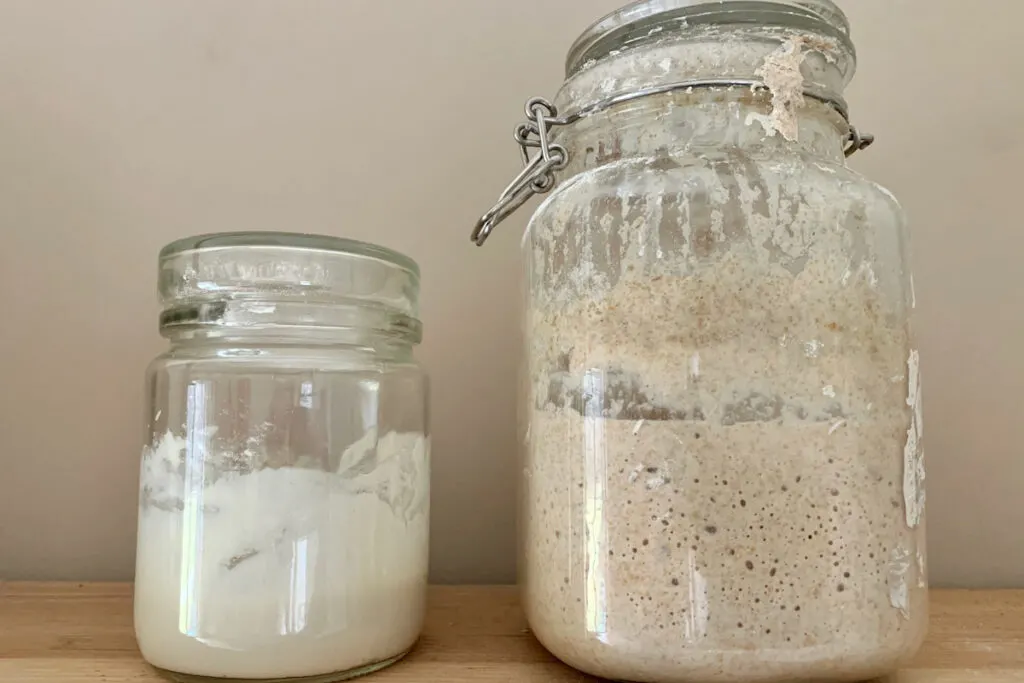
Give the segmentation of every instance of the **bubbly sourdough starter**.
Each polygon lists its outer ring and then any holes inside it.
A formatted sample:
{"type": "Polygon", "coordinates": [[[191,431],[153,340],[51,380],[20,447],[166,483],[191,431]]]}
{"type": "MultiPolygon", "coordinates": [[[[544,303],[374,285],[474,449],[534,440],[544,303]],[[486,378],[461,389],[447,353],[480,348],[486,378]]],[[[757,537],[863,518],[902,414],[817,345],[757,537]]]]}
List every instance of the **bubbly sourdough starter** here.
{"type": "Polygon", "coordinates": [[[419,434],[388,434],[378,441],[373,430],[344,453],[337,473],[296,467],[268,468],[235,473],[205,481],[203,470],[187,466],[191,462],[204,462],[210,469],[214,459],[200,452],[187,457],[186,441],[168,435],[143,457],[144,500],[140,515],[135,618],[140,649],[148,662],[166,670],[208,677],[253,679],[314,676],[347,671],[382,662],[408,651],[421,629],[427,576],[428,514],[427,440],[419,434]]]}
{"type": "Polygon", "coordinates": [[[916,353],[909,355],[908,330],[884,312],[870,272],[846,273],[846,286],[834,286],[846,264],[825,248],[819,260],[810,259],[798,273],[743,257],[741,249],[690,277],[625,278],[598,298],[531,310],[533,412],[526,448],[525,602],[532,627],[544,645],[569,664],[598,675],[623,680],[702,681],[862,680],[890,671],[923,639],[926,606],[923,552],[908,506],[918,506],[917,451],[907,454],[910,482],[905,482],[905,450],[917,395],[916,353]]]}

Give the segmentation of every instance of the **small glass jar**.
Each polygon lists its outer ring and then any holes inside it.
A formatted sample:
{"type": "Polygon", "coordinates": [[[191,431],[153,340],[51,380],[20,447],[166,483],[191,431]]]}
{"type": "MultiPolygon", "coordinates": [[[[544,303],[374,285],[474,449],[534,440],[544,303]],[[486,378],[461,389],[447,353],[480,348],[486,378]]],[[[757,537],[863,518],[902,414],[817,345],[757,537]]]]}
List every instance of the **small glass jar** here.
{"type": "Polygon", "coordinates": [[[532,99],[516,136],[525,151],[540,149],[473,234],[480,244],[498,222],[533,194],[554,190],[536,212],[523,239],[527,292],[525,322],[521,581],[525,611],[535,635],[558,657],[581,670],[612,679],[655,683],[823,681],[861,681],[891,672],[919,649],[927,624],[920,376],[909,323],[913,300],[903,213],[892,195],[847,167],[845,158],[871,141],[851,127],[842,94],[856,66],[847,21],[831,0],[643,0],[599,21],[573,46],[565,84],[553,104],[532,99]]]}
{"type": "Polygon", "coordinates": [[[414,261],[382,247],[328,237],[267,233],[242,233],[192,237],[169,245],[160,254],[161,331],[171,349],[152,363],[147,373],[147,440],[142,456],[135,601],[135,631],[144,659],[176,680],[341,680],[386,666],[408,653],[421,632],[427,587],[429,508],[429,450],[426,376],[412,356],[422,330],[417,318],[419,273],[414,261]]]}

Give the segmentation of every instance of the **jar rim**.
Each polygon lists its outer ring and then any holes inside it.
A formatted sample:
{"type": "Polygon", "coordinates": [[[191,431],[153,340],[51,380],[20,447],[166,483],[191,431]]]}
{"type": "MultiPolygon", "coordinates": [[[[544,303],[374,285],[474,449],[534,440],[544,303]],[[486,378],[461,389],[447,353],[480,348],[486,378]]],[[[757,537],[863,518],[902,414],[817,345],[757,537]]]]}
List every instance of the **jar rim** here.
{"type": "Polygon", "coordinates": [[[166,246],[159,254],[157,287],[162,308],[161,330],[262,330],[313,332],[319,330],[337,339],[339,330],[374,331],[419,341],[419,268],[412,259],[385,247],[359,241],[320,235],[278,232],[233,232],[199,235],[178,240],[166,246]]]}
{"type": "Polygon", "coordinates": [[[176,240],[163,247],[159,254],[160,262],[189,252],[242,247],[274,247],[344,254],[375,259],[403,269],[420,279],[420,268],[415,260],[397,251],[379,245],[352,239],[317,234],[270,231],[239,231],[201,234],[176,240]]]}
{"type": "Polygon", "coordinates": [[[807,27],[809,22],[817,28],[841,41],[853,54],[854,48],[850,38],[850,24],[845,14],[833,0],[636,0],[596,21],[580,35],[569,50],[566,60],[566,76],[570,77],[590,62],[604,57],[635,39],[639,33],[648,32],[652,35],[663,28],[666,21],[678,21],[684,26],[696,23],[726,25],[733,23],[749,23],[754,16],[765,24],[807,27]]]}

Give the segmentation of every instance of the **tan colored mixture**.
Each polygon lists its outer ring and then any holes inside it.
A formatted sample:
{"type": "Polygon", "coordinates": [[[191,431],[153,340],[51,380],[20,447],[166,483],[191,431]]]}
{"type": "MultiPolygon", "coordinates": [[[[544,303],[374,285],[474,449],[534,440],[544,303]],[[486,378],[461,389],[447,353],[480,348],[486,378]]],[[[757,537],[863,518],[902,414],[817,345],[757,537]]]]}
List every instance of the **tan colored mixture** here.
{"type": "Polygon", "coordinates": [[[848,264],[825,251],[796,274],[733,254],[693,278],[625,279],[591,302],[532,310],[531,404],[535,406],[527,439],[525,521],[525,600],[531,624],[544,645],[570,664],[594,674],[622,680],[703,681],[861,680],[892,670],[923,638],[926,599],[920,528],[908,527],[905,505],[904,446],[914,413],[908,405],[908,330],[883,311],[869,270],[837,277],[848,264]]]}

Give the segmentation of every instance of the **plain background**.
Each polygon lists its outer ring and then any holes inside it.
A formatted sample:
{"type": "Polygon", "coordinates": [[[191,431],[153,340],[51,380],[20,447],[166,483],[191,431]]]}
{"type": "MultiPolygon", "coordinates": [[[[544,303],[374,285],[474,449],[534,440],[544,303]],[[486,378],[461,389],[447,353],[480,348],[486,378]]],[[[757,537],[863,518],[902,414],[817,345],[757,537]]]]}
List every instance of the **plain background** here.
{"type": "MultiPolygon", "coordinates": [[[[581,28],[619,4],[618,0],[0,0],[0,579],[127,579],[132,576],[143,368],[164,346],[156,331],[155,257],[162,244],[191,233],[228,230],[281,230],[319,232],[375,241],[408,253],[422,263],[426,340],[419,354],[434,378],[433,578],[445,582],[505,582],[514,578],[518,238],[527,212],[502,227],[484,250],[469,245],[470,227],[519,168],[510,133],[528,96],[553,94],[560,82],[564,53],[581,28]]],[[[862,65],[849,95],[856,124],[880,140],[853,164],[896,192],[913,218],[921,353],[925,367],[930,551],[933,579],[943,586],[1024,586],[1024,460],[1021,449],[1024,330],[1022,192],[1024,149],[1024,52],[1016,48],[1024,13],[1021,0],[975,0],[967,17],[963,0],[846,0],[862,65]]]]}

